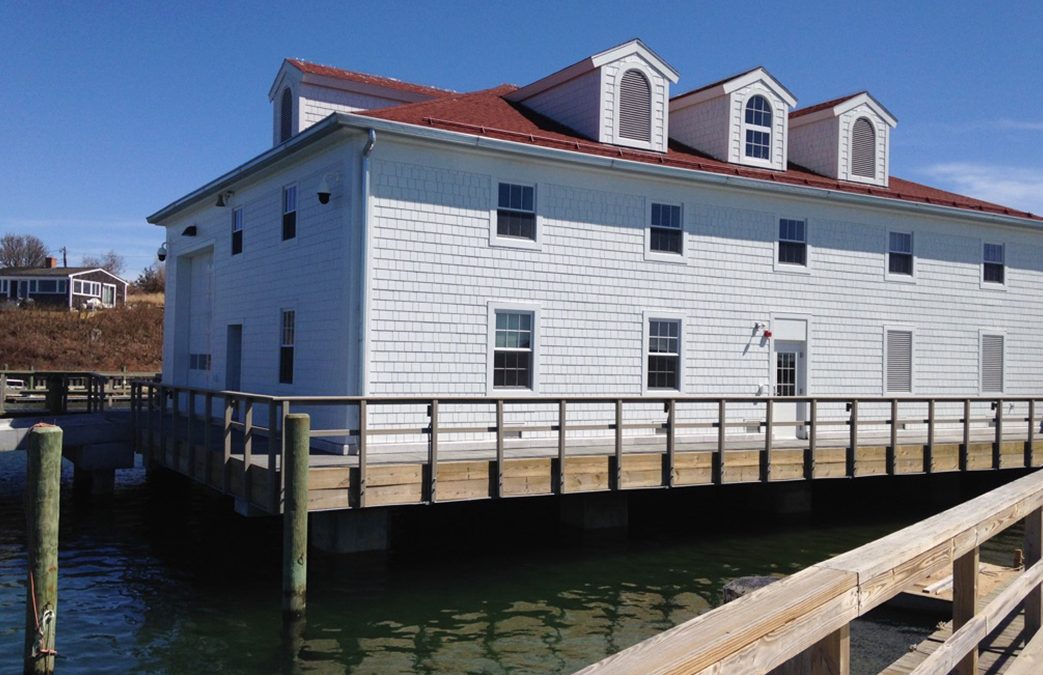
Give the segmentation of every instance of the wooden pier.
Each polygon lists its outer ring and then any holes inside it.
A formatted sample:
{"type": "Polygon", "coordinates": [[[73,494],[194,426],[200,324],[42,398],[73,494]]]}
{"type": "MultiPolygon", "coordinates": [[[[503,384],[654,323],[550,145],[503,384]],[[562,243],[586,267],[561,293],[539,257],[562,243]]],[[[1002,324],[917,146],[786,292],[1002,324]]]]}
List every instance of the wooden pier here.
{"type": "Polygon", "coordinates": [[[352,455],[310,453],[309,510],[318,511],[473,500],[746,483],[995,470],[1041,466],[1043,459],[1037,441],[1036,397],[855,397],[695,397],[443,398],[285,397],[196,389],[142,381],[131,390],[135,441],[147,460],[238,498],[260,513],[282,512],[284,421],[289,413],[336,407],[353,411],[360,422],[351,428],[311,429],[312,442],[336,437],[350,442],[352,455]],[[374,411],[405,408],[421,411],[422,424],[374,424],[374,411]],[[487,408],[492,424],[446,424],[453,409],[487,408]],[[553,411],[551,422],[508,422],[508,416],[537,405],[553,411]],[[807,418],[786,423],[773,418],[773,409],[795,402],[806,404],[807,418]],[[569,422],[570,410],[600,408],[610,422],[569,422]],[[755,404],[763,409],[759,420],[729,418],[729,411],[755,404]],[[714,411],[710,419],[682,414],[694,409],[714,411]],[[647,414],[650,406],[661,413],[658,419],[647,414]],[[381,442],[408,435],[411,441],[381,442]],[[794,437],[799,427],[807,438],[794,437]]]}

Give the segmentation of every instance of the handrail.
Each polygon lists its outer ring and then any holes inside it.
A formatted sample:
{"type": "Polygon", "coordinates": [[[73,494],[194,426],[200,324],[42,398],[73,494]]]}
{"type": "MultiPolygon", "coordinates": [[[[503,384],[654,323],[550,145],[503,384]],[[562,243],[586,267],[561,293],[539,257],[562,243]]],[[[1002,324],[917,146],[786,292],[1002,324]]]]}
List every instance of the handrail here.
{"type": "Polygon", "coordinates": [[[955,605],[974,595],[977,576],[977,552],[982,543],[1026,517],[1026,570],[1011,586],[987,607],[957,627],[953,636],[919,672],[946,672],[962,659],[971,658],[982,639],[1027,597],[1035,597],[1034,604],[1026,603],[1026,626],[1035,632],[1040,624],[1040,581],[1043,577],[1039,551],[1043,520],[1043,471],[1034,473],[892,534],[818,564],[697,617],[579,671],[586,675],[624,673],[696,673],[712,667],[714,672],[765,672],[813,648],[821,655],[836,654],[831,672],[846,672],[848,624],[920,579],[953,564],[955,605]],[[975,564],[970,567],[956,563],[972,553],[975,564]]]}

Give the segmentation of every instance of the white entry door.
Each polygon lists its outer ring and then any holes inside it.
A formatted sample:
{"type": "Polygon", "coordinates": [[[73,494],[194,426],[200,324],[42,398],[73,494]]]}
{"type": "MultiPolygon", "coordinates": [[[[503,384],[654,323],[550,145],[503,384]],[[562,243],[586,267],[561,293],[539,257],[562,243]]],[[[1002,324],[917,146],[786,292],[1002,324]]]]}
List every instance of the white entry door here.
{"type": "MultiPolygon", "coordinates": [[[[805,341],[777,340],[774,343],[774,396],[779,397],[806,396],[806,345],[805,341]]],[[[807,420],[807,404],[803,402],[775,401],[773,418],[776,423],[790,423],[807,420]]],[[[778,437],[805,437],[806,430],[803,425],[786,424],[774,427],[774,435],[778,437]]]]}

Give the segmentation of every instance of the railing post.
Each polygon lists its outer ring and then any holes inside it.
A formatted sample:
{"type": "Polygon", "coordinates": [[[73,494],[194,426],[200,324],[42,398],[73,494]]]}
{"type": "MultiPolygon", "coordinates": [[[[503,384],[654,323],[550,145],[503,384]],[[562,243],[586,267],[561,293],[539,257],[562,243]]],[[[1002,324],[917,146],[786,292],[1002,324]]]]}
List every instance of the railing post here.
{"type": "Polygon", "coordinates": [[[7,390],[7,374],[3,372],[0,372],[0,415],[5,414],[5,409],[7,390]]]}
{"type": "Polygon", "coordinates": [[[566,444],[566,399],[559,400],[558,419],[558,463],[557,490],[558,494],[565,494],[565,466],[566,444]]]}
{"type": "Polygon", "coordinates": [[[176,471],[180,471],[180,460],[181,454],[180,444],[178,440],[178,433],[180,413],[180,394],[176,387],[173,391],[173,396],[171,406],[171,423],[170,427],[172,442],[172,468],[176,471]]]}
{"type": "Polygon", "coordinates": [[[223,431],[222,472],[222,488],[225,493],[230,493],[231,489],[230,464],[232,452],[232,425],[233,409],[235,404],[233,399],[229,396],[225,395],[224,400],[223,431]]]}
{"type": "Polygon", "coordinates": [[[1002,439],[1003,417],[1003,400],[996,400],[994,403],[995,414],[994,418],[995,422],[995,436],[993,452],[993,469],[998,469],[1002,468],[1002,439]]]}
{"type": "MultiPolygon", "coordinates": [[[[282,500],[281,487],[277,460],[281,450],[281,437],[279,433],[278,415],[279,409],[277,401],[270,399],[268,409],[267,464],[269,482],[271,511],[278,515],[282,500]]],[[[285,465],[281,469],[286,470],[285,465]]]]}
{"type": "Polygon", "coordinates": [[[368,424],[368,409],[366,399],[359,400],[359,479],[358,502],[359,509],[365,507],[366,503],[367,456],[368,434],[367,428],[368,424]]]}
{"type": "Polygon", "coordinates": [[[850,675],[850,623],[845,623],[842,627],[827,636],[811,647],[810,671],[811,675],[850,675]]]}
{"type": "Polygon", "coordinates": [[[855,476],[856,455],[858,446],[858,400],[851,400],[850,407],[849,423],[850,427],[849,431],[850,437],[849,444],[846,455],[846,474],[849,478],[855,476]]]}
{"type": "Polygon", "coordinates": [[[283,400],[280,406],[280,453],[279,464],[280,468],[279,475],[279,489],[281,494],[285,495],[286,485],[286,477],[285,473],[281,468],[286,466],[287,458],[287,437],[286,420],[290,413],[290,402],[283,400]]]}
{"type": "Polygon", "coordinates": [[[725,448],[726,450],[727,414],[726,400],[722,398],[718,402],[718,443],[717,452],[711,457],[711,478],[713,485],[721,485],[725,448]]]}
{"type": "MultiPolygon", "coordinates": [[[[976,612],[979,559],[979,550],[977,546],[953,561],[953,633],[973,618],[976,612]]],[[[960,663],[954,671],[959,675],[973,675],[977,670],[978,650],[975,646],[960,663]]]]}
{"type": "Polygon", "coordinates": [[[160,384],[156,391],[158,399],[158,411],[157,434],[159,442],[159,457],[162,464],[168,467],[167,458],[167,439],[165,433],[166,398],[166,388],[160,384]]]}
{"type": "Polygon", "coordinates": [[[763,447],[760,453],[759,462],[759,480],[767,483],[770,479],[770,453],[772,444],[773,424],[773,408],[774,400],[769,397],[765,402],[766,406],[765,411],[765,433],[763,447]]]}
{"type": "Polygon", "coordinates": [[[924,449],[922,470],[925,474],[933,472],[933,453],[935,442],[935,421],[936,403],[933,399],[928,401],[928,435],[927,444],[924,449]]]}
{"type": "Polygon", "coordinates": [[[810,409],[808,429],[808,444],[804,454],[804,462],[803,473],[805,479],[810,480],[814,479],[814,460],[817,444],[817,399],[812,399],[809,405],[810,409]]]}
{"type": "Polygon", "coordinates": [[[430,433],[429,476],[428,499],[429,503],[435,503],[437,499],[437,473],[439,430],[439,401],[436,399],[431,401],[429,408],[430,433]]]}
{"type": "Polygon", "coordinates": [[[971,412],[971,403],[970,399],[965,399],[963,403],[963,441],[960,450],[959,462],[961,471],[967,471],[969,467],[970,424],[971,412]]]}
{"type": "Polygon", "coordinates": [[[672,399],[667,402],[667,422],[666,457],[667,461],[665,483],[667,487],[674,487],[675,459],[675,450],[676,430],[675,426],[676,402],[672,399]]]}
{"type": "Polygon", "coordinates": [[[616,399],[615,405],[615,489],[622,489],[622,469],[623,447],[623,404],[622,400],[616,399]]]}
{"type": "Polygon", "coordinates": [[[1034,455],[1035,419],[1035,399],[1029,399],[1028,404],[1028,418],[1027,439],[1025,451],[1025,467],[1031,467],[1035,466],[1034,455]]]}
{"type": "Polygon", "coordinates": [[[146,468],[151,469],[154,461],[154,438],[153,434],[154,422],[155,388],[151,383],[144,385],[146,392],[144,421],[145,419],[145,431],[146,437],[142,446],[145,457],[145,463],[146,468]]]}
{"type": "Polygon", "coordinates": [[[205,462],[204,473],[205,484],[209,486],[212,484],[212,459],[211,455],[212,445],[212,431],[211,418],[213,402],[213,393],[207,392],[204,399],[205,411],[203,417],[203,445],[205,462]]]}
{"type": "Polygon", "coordinates": [[[244,499],[248,504],[252,500],[251,469],[252,462],[253,438],[254,433],[253,426],[253,410],[254,400],[251,398],[246,400],[244,411],[243,454],[243,487],[244,499]]]}
{"type": "MultiPolygon", "coordinates": [[[[1025,519],[1023,548],[1025,557],[1025,569],[1029,568],[1040,560],[1043,553],[1043,508],[1033,510],[1025,519]]],[[[1025,630],[1029,640],[1038,631],[1043,623],[1043,591],[1040,586],[1037,586],[1027,594],[1024,602],[1025,630]]]]}
{"type": "Polygon", "coordinates": [[[496,488],[496,497],[503,497],[503,473],[504,451],[504,403],[502,399],[496,400],[496,473],[497,477],[496,488]]]}
{"type": "Polygon", "coordinates": [[[195,479],[196,463],[196,449],[194,441],[195,411],[196,393],[190,390],[187,395],[188,397],[188,407],[186,427],[186,443],[188,450],[189,464],[187,473],[190,478],[195,479]]]}
{"type": "Polygon", "coordinates": [[[890,402],[890,439],[885,458],[885,470],[888,475],[894,475],[895,471],[898,442],[899,410],[899,403],[897,398],[892,398],[890,402]]]}

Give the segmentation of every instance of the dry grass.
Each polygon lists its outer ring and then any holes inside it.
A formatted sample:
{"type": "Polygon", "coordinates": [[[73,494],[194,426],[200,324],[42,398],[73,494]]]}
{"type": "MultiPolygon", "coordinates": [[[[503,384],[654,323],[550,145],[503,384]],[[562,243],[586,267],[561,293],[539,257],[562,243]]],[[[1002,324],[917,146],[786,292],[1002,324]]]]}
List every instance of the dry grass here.
{"type": "Polygon", "coordinates": [[[132,371],[157,371],[161,369],[163,321],[162,305],[139,303],[131,306],[88,313],[62,310],[34,309],[7,309],[0,311],[0,368],[20,369],[89,370],[117,370],[125,366],[132,371]]]}
{"type": "Polygon", "coordinates": [[[132,305],[139,305],[143,304],[163,306],[165,299],[165,294],[160,292],[156,293],[131,293],[128,299],[128,303],[132,305]]]}

